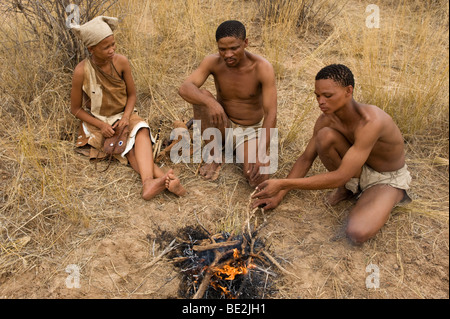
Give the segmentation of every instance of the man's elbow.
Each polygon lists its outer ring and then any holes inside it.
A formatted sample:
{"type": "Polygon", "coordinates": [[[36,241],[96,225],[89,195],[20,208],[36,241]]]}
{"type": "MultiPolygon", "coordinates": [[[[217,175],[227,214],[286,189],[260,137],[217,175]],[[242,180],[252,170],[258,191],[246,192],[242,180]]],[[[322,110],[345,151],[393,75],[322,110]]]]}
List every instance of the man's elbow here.
{"type": "Polygon", "coordinates": [[[178,92],[179,96],[182,96],[180,97],[185,98],[187,91],[186,83],[184,83],[178,88],[178,92]]]}

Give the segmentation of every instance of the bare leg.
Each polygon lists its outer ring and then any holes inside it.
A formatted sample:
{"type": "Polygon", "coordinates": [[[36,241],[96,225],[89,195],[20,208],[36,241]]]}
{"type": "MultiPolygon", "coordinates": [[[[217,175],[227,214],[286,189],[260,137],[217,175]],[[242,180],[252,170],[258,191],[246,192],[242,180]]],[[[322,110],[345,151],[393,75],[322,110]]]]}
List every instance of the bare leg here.
{"type": "Polygon", "coordinates": [[[222,157],[221,152],[222,146],[218,144],[217,140],[215,138],[211,141],[209,141],[205,147],[214,147],[210,149],[215,151],[212,152],[220,152],[219,157],[215,154],[208,154],[208,158],[206,160],[202,165],[199,171],[200,175],[202,175],[205,179],[209,179],[213,181],[217,179],[219,175],[222,165],[222,157]]]}
{"type": "MultiPolygon", "coordinates": [[[[259,168],[256,174],[252,175],[251,169],[256,161],[256,157],[258,153],[258,149],[259,139],[252,139],[254,140],[247,141],[237,147],[236,152],[236,156],[239,162],[243,162],[243,173],[248,182],[251,187],[255,187],[261,183],[269,178],[269,174],[259,174],[259,168]]],[[[265,163],[260,165],[266,165],[265,163]]]]}
{"type": "Polygon", "coordinates": [[[354,194],[343,186],[337,188],[329,194],[328,195],[326,199],[328,204],[332,206],[334,206],[344,200],[350,199],[354,194]]]}
{"type": "Polygon", "coordinates": [[[348,222],[346,230],[347,236],[355,243],[359,244],[365,242],[376,234],[387,221],[394,206],[401,201],[404,195],[404,191],[387,185],[375,185],[364,191],[355,205],[349,213],[348,222]]]}
{"type": "Polygon", "coordinates": [[[153,155],[151,142],[148,128],[143,128],[138,131],[136,135],[135,144],[132,150],[126,155],[133,169],[140,174],[143,186],[142,197],[146,200],[148,200],[165,190],[165,179],[166,177],[164,173],[153,161],[153,155]]]}
{"type": "MultiPolygon", "coordinates": [[[[204,176],[205,179],[209,179],[214,180],[218,178],[221,167],[222,164],[214,161],[212,155],[201,167],[199,171],[200,175],[204,176]]],[[[193,110],[194,120],[201,120],[201,130],[202,136],[205,129],[210,128],[215,126],[210,122],[206,107],[201,105],[193,105],[193,110]]],[[[216,149],[221,149],[223,145],[217,145],[217,139],[212,139],[204,142],[207,144],[212,143],[216,143],[214,147],[216,149]]],[[[214,98],[214,96],[208,91],[204,89],[199,90],[204,94],[214,98]]],[[[223,138],[225,135],[225,127],[220,127],[219,130],[223,138]]]]}
{"type": "MultiPolygon", "coordinates": [[[[328,171],[334,171],[340,166],[342,159],[345,154],[351,146],[347,139],[342,134],[335,130],[330,128],[323,128],[318,132],[317,139],[316,149],[320,159],[328,171]]],[[[342,201],[351,197],[354,194],[343,186],[337,189],[327,196],[327,202],[331,205],[335,205],[342,201]]],[[[354,177],[359,177],[361,171],[354,177]]]]}

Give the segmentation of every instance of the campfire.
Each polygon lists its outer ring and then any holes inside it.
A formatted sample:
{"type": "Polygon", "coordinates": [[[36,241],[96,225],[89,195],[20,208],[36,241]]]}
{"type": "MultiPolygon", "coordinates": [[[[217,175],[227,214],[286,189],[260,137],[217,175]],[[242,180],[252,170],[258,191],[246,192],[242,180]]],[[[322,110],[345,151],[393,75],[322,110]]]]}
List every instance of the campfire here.
{"type": "Polygon", "coordinates": [[[268,269],[268,262],[261,254],[264,245],[261,240],[253,242],[247,235],[232,236],[228,233],[220,233],[206,238],[200,239],[191,237],[190,242],[186,242],[183,248],[179,250],[178,256],[173,258],[175,263],[183,274],[179,292],[181,297],[194,299],[207,298],[215,299],[220,298],[234,299],[239,298],[262,298],[275,292],[268,275],[277,276],[274,272],[268,269]]]}
{"type": "Polygon", "coordinates": [[[196,227],[192,226],[185,227],[183,231],[185,239],[172,256],[173,261],[182,274],[182,279],[180,284],[179,293],[182,298],[204,299],[217,299],[221,298],[232,299],[242,298],[250,299],[268,298],[276,292],[272,279],[278,275],[278,270],[286,271],[269,253],[263,239],[259,238],[259,233],[267,221],[261,208],[261,214],[264,222],[257,226],[256,208],[249,214],[241,233],[236,235],[227,232],[223,232],[213,235],[200,224],[196,227]]]}

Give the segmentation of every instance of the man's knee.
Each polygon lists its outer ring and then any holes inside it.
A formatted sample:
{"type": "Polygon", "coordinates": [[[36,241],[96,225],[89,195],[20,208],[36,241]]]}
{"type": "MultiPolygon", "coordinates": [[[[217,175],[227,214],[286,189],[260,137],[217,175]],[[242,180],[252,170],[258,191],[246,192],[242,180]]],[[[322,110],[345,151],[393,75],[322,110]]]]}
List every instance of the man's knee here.
{"type": "Polygon", "coordinates": [[[317,150],[319,153],[328,151],[334,144],[343,138],[342,134],[337,131],[334,129],[328,127],[324,127],[317,132],[316,140],[316,144],[317,150]]]}
{"type": "Polygon", "coordinates": [[[357,244],[361,244],[365,242],[370,239],[374,235],[371,230],[367,229],[366,228],[359,225],[357,225],[349,223],[347,226],[346,230],[346,234],[349,239],[354,243],[357,244]]]}
{"type": "MultiPolygon", "coordinates": [[[[208,117],[207,113],[207,109],[205,109],[204,105],[198,105],[194,104],[193,107],[194,119],[198,120],[207,121],[208,117]]],[[[215,98],[212,93],[205,89],[201,88],[200,90],[201,94],[210,97],[215,98]]]]}
{"type": "Polygon", "coordinates": [[[147,127],[143,127],[139,128],[136,134],[136,136],[139,135],[143,135],[147,137],[150,137],[150,129],[147,127]]]}

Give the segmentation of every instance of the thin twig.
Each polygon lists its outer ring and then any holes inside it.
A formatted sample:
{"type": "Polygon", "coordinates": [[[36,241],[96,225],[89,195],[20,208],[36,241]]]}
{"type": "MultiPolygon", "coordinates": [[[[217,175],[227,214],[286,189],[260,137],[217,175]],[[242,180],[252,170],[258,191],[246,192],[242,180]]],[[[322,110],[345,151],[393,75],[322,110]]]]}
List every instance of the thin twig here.
{"type": "Polygon", "coordinates": [[[284,273],[294,277],[298,279],[298,280],[302,280],[298,276],[282,267],[275,259],[275,258],[271,256],[268,252],[264,251],[263,250],[263,254],[276,266],[284,273]]]}
{"type": "Polygon", "coordinates": [[[120,294],[121,293],[119,288],[112,277],[107,267],[105,265],[104,267],[106,270],[108,274],[108,275],[116,289],[118,290],[116,291],[120,294]]]}
{"type": "Polygon", "coordinates": [[[160,254],[150,262],[144,265],[144,266],[137,270],[131,273],[133,274],[151,267],[155,264],[160,260],[162,259],[162,257],[171,251],[176,247],[174,245],[176,240],[175,238],[169,245],[169,246],[165,248],[161,254],[160,254]]]}
{"type": "Polygon", "coordinates": [[[118,272],[115,267],[114,263],[113,263],[111,259],[110,262],[112,266],[115,273],[122,279],[127,283],[128,283],[128,282],[125,277],[118,272]]]}

